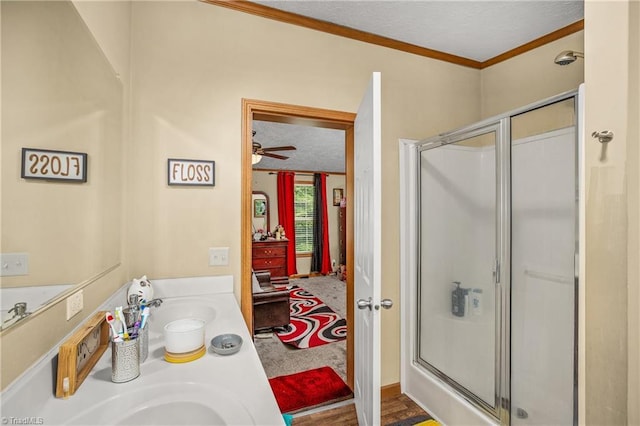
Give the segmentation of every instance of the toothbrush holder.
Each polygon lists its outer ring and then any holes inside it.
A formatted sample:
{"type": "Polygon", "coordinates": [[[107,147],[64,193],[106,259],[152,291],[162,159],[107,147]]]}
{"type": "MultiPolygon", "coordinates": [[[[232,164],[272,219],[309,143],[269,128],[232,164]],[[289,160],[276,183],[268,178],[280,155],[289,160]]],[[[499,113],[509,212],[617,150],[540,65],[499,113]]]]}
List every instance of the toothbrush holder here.
{"type": "Polygon", "coordinates": [[[142,363],[146,360],[148,356],[149,340],[149,328],[148,324],[145,324],[144,328],[140,329],[137,339],[135,339],[139,341],[139,362],[142,363]]]}
{"type": "Polygon", "coordinates": [[[130,381],[136,378],[140,375],[140,355],[139,338],[111,343],[112,353],[112,373],[111,378],[113,383],[122,383],[130,381]]]}

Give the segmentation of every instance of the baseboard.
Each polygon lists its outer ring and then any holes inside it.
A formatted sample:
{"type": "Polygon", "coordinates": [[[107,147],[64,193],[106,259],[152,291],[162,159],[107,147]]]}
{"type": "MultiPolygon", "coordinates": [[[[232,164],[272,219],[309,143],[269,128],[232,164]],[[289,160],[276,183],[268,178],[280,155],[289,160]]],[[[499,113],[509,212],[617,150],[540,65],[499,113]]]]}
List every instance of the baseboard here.
{"type": "Polygon", "coordinates": [[[396,383],[387,385],[381,387],[381,397],[382,399],[387,398],[389,398],[401,395],[401,388],[400,383],[396,383]]]}
{"type": "MultiPolygon", "coordinates": [[[[310,272],[312,273],[300,274],[295,274],[290,276],[291,279],[300,279],[318,277],[324,277],[325,275],[322,274],[318,272],[310,272]]],[[[331,276],[336,274],[335,273],[331,273],[329,274],[325,276],[331,276]]]]}

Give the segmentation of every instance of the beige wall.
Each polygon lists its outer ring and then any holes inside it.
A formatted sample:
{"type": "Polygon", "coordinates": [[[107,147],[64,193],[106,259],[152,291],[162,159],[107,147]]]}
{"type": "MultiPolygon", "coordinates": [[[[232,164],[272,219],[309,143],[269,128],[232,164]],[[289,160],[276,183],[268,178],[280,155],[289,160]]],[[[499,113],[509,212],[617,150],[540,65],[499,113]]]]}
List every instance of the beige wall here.
{"type": "MultiPolygon", "coordinates": [[[[147,274],[153,277],[171,277],[230,273],[234,275],[238,296],[240,283],[241,98],[250,98],[355,112],[373,71],[381,71],[383,82],[383,226],[382,240],[384,263],[382,272],[383,296],[399,301],[398,230],[398,138],[405,137],[418,139],[479,119],[479,75],[478,71],[256,17],[197,2],[135,2],[133,6],[133,131],[128,153],[131,162],[128,195],[132,216],[129,242],[133,275],[147,274]],[[166,184],[166,161],[168,157],[216,160],[216,188],[169,188],[166,184]],[[207,264],[207,249],[212,246],[231,247],[229,267],[210,268],[207,264]]],[[[399,382],[399,308],[383,313],[382,384],[399,382]]]]}
{"type": "Polygon", "coordinates": [[[640,148],[638,142],[640,138],[640,2],[630,2],[629,37],[629,102],[627,159],[629,210],[629,218],[628,289],[629,294],[628,303],[628,338],[629,352],[628,392],[627,405],[628,411],[627,424],[632,425],[640,425],[640,366],[640,148]]]}
{"type": "Polygon", "coordinates": [[[131,4],[130,0],[100,1],[72,0],[72,2],[111,64],[117,74],[126,78],[130,75],[130,50],[131,30],[130,26],[131,14],[131,4]]]}
{"type": "MultiPolygon", "coordinates": [[[[586,376],[584,382],[586,393],[584,421],[588,424],[627,425],[628,371],[628,322],[627,255],[628,218],[627,203],[628,171],[637,173],[635,160],[627,164],[627,147],[639,141],[629,139],[628,129],[629,85],[629,1],[612,2],[586,1],[585,6],[585,75],[586,231],[586,376]],[[613,130],[616,139],[604,146],[590,137],[592,131],[613,130]]],[[[638,341],[635,335],[629,341],[638,341]]],[[[631,181],[629,188],[637,183],[631,181]]],[[[633,285],[637,288],[637,280],[633,285]]]]}

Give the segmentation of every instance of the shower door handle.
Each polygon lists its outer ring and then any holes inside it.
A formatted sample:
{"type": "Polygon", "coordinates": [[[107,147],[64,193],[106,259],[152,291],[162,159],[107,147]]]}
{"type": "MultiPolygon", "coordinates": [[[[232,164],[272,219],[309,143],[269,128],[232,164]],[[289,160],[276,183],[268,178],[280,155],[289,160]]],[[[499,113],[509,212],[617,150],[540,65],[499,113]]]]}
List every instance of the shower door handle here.
{"type": "Polygon", "coordinates": [[[390,309],[393,305],[393,301],[389,299],[383,299],[380,304],[383,309],[390,309]]]}
{"type": "Polygon", "coordinates": [[[362,299],[358,299],[357,301],[357,305],[358,309],[363,310],[368,308],[370,311],[372,308],[372,299],[370,298],[367,299],[369,300],[362,299]]]}

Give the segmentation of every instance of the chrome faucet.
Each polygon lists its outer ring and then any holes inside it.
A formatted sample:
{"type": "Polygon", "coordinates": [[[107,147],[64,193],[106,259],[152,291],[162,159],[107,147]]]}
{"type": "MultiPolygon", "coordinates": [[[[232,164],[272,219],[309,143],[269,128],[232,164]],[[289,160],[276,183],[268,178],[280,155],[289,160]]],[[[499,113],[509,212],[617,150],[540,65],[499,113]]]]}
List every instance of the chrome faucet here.
{"type": "Polygon", "coordinates": [[[15,303],[14,307],[8,310],[9,314],[13,312],[13,317],[6,319],[2,323],[4,327],[4,324],[12,321],[16,322],[30,315],[32,313],[27,311],[27,302],[19,302],[15,303]]]}
{"type": "Polygon", "coordinates": [[[163,300],[159,298],[158,298],[147,301],[145,305],[151,307],[159,307],[163,302],[163,300]]]}
{"type": "Polygon", "coordinates": [[[8,313],[14,312],[14,317],[18,317],[23,318],[29,315],[30,315],[30,313],[26,311],[27,307],[27,303],[25,302],[19,302],[14,305],[14,307],[9,310],[8,313]]]}

